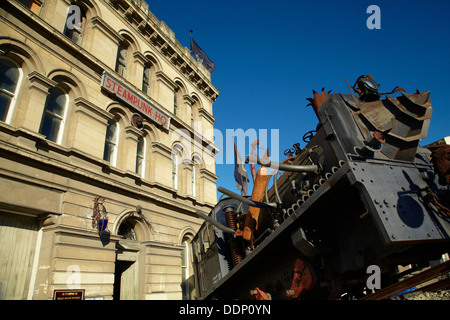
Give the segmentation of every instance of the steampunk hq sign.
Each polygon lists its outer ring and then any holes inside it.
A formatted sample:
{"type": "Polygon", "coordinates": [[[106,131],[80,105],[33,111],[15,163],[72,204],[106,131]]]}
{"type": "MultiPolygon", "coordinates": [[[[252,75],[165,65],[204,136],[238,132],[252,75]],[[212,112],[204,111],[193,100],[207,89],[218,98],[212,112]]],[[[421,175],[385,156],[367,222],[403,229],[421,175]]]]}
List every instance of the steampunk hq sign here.
{"type": "Polygon", "coordinates": [[[122,101],[136,110],[154,122],[162,126],[168,130],[170,125],[170,116],[155,106],[146,99],[141,96],[136,92],[120,81],[107,72],[103,72],[101,87],[107,91],[115,95],[116,98],[122,101]]]}

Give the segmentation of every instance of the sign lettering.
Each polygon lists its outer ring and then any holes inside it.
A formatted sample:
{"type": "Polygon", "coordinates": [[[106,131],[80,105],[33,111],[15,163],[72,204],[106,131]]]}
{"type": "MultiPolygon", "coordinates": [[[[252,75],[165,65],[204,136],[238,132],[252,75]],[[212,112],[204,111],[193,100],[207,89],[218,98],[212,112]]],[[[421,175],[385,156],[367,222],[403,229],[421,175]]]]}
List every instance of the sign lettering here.
{"type": "Polygon", "coordinates": [[[168,130],[170,125],[170,116],[152,104],[147,100],[143,98],[133,90],[129,88],[121,82],[106,72],[103,73],[101,87],[107,91],[113,94],[120,100],[142,113],[148,118],[156,123],[161,125],[168,130]]]}
{"type": "Polygon", "coordinates": [[[54,293],[53,300],[85,300],[85,289],[76,289],[72,290],[54,290],[54,293]]]}

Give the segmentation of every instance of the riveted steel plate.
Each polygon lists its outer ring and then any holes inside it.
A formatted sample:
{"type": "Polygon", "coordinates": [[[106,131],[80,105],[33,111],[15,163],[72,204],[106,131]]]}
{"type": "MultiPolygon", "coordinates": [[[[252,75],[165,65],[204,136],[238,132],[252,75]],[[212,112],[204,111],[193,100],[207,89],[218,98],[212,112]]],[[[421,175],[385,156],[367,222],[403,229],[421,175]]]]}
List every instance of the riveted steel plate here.
{"type": "Polygon", "coordinates": [[[383,238],[386,243],[403,243],[445,239],[449,237],[444,230],[449,228],[447,223],[438,218],[434,212],[424,203],[420,191],[428,185],[423,179],[422,173],[414,166],[410,166],[380,163],[360,162],[350,162],[350,169],[348,176],[351,183],[356,185],[362,194],[362,198],[370,212],[383,238]]]}

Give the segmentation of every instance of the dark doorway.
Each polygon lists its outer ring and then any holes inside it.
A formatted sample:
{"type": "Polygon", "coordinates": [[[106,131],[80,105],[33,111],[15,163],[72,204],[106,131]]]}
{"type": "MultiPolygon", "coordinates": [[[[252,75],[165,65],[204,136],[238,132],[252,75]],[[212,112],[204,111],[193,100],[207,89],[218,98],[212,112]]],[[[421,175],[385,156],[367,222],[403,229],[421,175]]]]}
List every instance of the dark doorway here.
{"type": "Polygon", "coordinates": [[[115,276],[114,281],[113,296],[113,300],[120,300],[124,298],[123,292],[121,297],[121,293],[123,286],[127,284],[123,282],[123,275],[127,273],[127,269],[128,270],[133,266],[134,262],[130,261],[122,261],[116,260],[115,265],[115,276]]]}

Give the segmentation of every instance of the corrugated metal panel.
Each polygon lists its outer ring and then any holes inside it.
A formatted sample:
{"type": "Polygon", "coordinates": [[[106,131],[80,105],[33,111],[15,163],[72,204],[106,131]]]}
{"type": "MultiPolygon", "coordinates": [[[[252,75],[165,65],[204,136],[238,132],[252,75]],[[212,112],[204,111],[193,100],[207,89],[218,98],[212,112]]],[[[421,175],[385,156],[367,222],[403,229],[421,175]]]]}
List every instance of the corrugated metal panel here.
{"type": "Polygon", "coordinates": [[[19,300],[26,299],[28,291],[37,238],[38,224],[35,219],[28,218],[11,214],[7,214],[0,212],[0,300],[19,300]]]}

